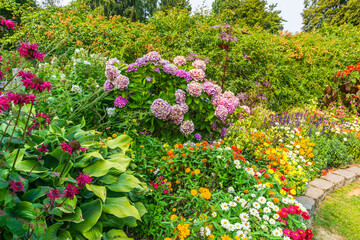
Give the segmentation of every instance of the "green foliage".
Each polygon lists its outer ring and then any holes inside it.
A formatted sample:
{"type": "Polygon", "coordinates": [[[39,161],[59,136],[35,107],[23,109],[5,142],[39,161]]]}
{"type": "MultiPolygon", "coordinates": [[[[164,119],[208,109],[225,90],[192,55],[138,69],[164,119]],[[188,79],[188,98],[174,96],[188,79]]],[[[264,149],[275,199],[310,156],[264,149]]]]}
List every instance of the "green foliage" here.
{"type": "Polygon", "coordinates": [[[249,27],[257,26],[261,27],[273,33],[275,33],[283,29],[282,22],[285,20],[280,17],[281,10],[275,10],[277,4],[272,4],[268,6],[268,2],[265,0],[215,0],[212,5],[214,12],[222,17],[225,21],[238,24],[241,26],[251,26],[249,27]]]}
{"type": "Polygon", "coordinates": [[[191,11],[191,5],[189,1],[190,0],[160,0],[159,5],[159,10],[163,11],[167,11],[175,7],[176,8],[183,9],[187,9],[185,10],[191,11]]]}
{"type": "Polygon", "coordinates": [[[305,6],[304,10],[302,14],[303,20],[303,30],[307,31],[324,26],[325,24],[336,25],[338,26],[344,24],[353,24],[354,26],[359,25],[360,21],[360,2],[356,0],[305,0],[304,4],[305,6]]]}

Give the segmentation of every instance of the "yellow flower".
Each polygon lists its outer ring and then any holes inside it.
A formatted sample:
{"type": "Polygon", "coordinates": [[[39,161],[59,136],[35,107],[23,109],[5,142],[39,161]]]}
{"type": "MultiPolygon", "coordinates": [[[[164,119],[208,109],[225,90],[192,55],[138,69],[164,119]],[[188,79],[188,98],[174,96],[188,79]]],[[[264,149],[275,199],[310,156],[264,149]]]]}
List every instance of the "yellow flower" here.
{"type": "Polygon", "coordinates": [[[190,168],[186,168],[185,172],[188,173],[192,170],[190,168]]]}
{"type": "Polygon", "coordinates": [[[296,190],[294,189],[293,188],[290,192],[291,194],[296,195],[296,190]]]}
{"type": "Polygon", "coordinates": [[[115,138],[117,137],[117,134],[112,134],[112,137],[115,138]]]}
{"type": "Polygon", "coordinates": [[[138,120],[134,119],[131,121],[135,122],[138,120]]]}
{"type": "Polygon", "coordinates": [[[173,214],[174,215],[171,215],[170,219],[171,221],[177,218],[177,215],[173,214]]]}
{"type": "Polygon", "coordinates": [[[234,240],[231,238],[227,235],[223,235],[222,237],[221,235],[221,240],[234,240]]]}
{"type": "Polygon", "coordinates": [[[168,237],[163,240],[172,240],[172,238],[168,238],[168,237]]]}
{"type": "Polygon", "coordinates": [[[135,132],[138,132],[136,131],[138,130],[134,129],[135,132]]]}
{"type": "Polygon", "coordinates": [[[192,196],[196,196],[198,192],[198,191],[193,189],[192,191],[191,189],[191,194],[192,196]]]}
{"type": "Polygon", "coordinates": [[[211,239],[215,239],[215,237],[212,233],[209,237],[211,239]]]}
{"type": "Polygon", "coordinates": [[[175,212],[176,212],[176,208],[173,208],[172,211],[175,212]]]}
{"type": "Polygon", "coordinates": [[[106,138],[109,140],[110,140],[113,138],[111,137],[106,138]]]}
{"type": "Polygon", "coordinates": [[[194,173],[195,171],[195,174],[199,174],[200,172],[200,170],[199,169],[195,169],[194,173]]]}
{"type": "Polygon", "coordinates": [[[179,234],[179,238],[182,239],[187,238],[190,234],[189,224],[184,223],[186,224],[178,224],[178,226],[176,228],[179,234]]]}
{"type": "Polygon", "coordinates": [[[274,171],[273,169],[269,169],[268,171],[271,175],[272,173],[273,175],[274,171]]]}

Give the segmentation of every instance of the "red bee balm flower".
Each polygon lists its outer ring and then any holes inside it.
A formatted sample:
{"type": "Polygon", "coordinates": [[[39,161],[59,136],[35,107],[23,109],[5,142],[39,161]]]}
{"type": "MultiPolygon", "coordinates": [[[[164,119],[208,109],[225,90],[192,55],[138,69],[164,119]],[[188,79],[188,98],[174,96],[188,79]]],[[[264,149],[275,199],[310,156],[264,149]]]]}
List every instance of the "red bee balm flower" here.
{"type": "Polygon", "coordinates": [[[41,147],[40,146],[37,150],[44,153],[49,152],[49,150],[47,148],[48,144],[42,144],[41,147]]]}
{"type": "Polygon", "coordinates": [[[15,182],[11,180],[8,181],[10,182],[8,182],[10,186],[9,189],[11,189],[15,192],[23,191],[25,190],[24,188],[24,184],[20,181],[15,181],[15,182]]]}
{"type": "Polygon", "coordinates": [[[65,189],[65,193],[64,196],[69,199],[72,200],[74,196],[78,194],[79,192],[79,188],[74,185],[68,184],[65,189]]]}
{"type": "Polygon", "coordinates": [[[6,111],[8,110],[10,106],[10,102],[9,98],[2,96],[0,96],[0,114],[2,111],[6,111]]]}
{"type": "Polygon", "coordinates": [[[45,194],[48,196],[51,201],[50,201],[52,205],[54,202],[54,200],[59,198],[62,197],[62,193],[61,195],[59,191],[60,190],[52,189],[47,193],[45,194]]]}
{"type": "Polygon", "coordinates": [[[21,93],[14,93],[8,92],[7,95],[8,99],[14,103],[15,105],[19,105],[22,106],[24,104],[32,103],[33,105],[36,100],[34,95],[21,93]]]}
{"type": "Polygon", "coordinates": [[[34,124],[29,128],[28,133],[30,133],[33,129],[37,128],[40,129],[45,128],[46,130],[47,126],[51,123],[50,117],[46,115],[43,113],[39,113],[35,115],[36,119],[34,120],[33,121],[34,124]]]}
{"type": "Polygon", "coordinates": [[[78,186],[82,187],[86,185],[86,184],[90,184],[92,181],[91,177],[86,174],[79,173],[81,174],[76,179],[78,186]]]}
{"type": "Polygon", "coordinates": [[[26,72],[20,71],[18,75],[22,77],[23,86],[24,86],[29,89],[34,89],[39,91],[42,92],[46,90],[48,90],[48,91],[52,88],[52,84],[50,82],[46,82],[42,79],[37,77],[33,74],[29,72],[26,72]]]}
{"type": "Polygon", "coordinates": [[[9,29],[14,29],[15,25],[16,27],[16,22],[12,20],[8,19],[10,20],[6,20],[4,17],[0,16],[0,25],[7,27],[9,29]]]}
{"type": "Polygon", "coordinates": [[[44,61],[43,60],[44,53],[40,52],[38,52],[38,48],[39,48],[38,44],[30,44],[29,42],[25,43],[21,43],[19,49],[18,48],[19,55],[25,57],[23,58],[36,59],[40,61],[44,61]]]}
{"type": "Polygon", "coordinates": [[[62,143],[61,146],[63,152],[69,152],[67,153],[72,154],[74,152],[78,152],[80,151],[85,152],[86,148],[82,147],[81,146],[79,142],[77,141],[72,141],[68,144],[65,142],[62,143]]]}

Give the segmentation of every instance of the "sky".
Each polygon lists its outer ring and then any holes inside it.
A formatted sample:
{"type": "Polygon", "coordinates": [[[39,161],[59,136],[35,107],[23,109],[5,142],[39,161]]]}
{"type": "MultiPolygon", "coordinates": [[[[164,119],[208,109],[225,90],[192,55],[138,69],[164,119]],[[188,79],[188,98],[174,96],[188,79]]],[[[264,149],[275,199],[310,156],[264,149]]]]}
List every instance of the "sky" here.
{"type": "MultiPolygon", "coordinates": [[[[283,23],[284,27],[284,30],[286,30],[293,33],[301,31],[302,24],[302,20],[301,13],[302,12],[304,7],[303,4],[304,0],[268,0],[269,5],[270,4],[277,3],[277,10],[281,10],[281,17],[287,21],[283,23]]],[[[215,0],[190,0],[193,10],[199,9],[202,6],[206,7],[205,8],[210,10],[211,8],[212,2],[215,0]]],[[[72,0],[61,0],[62,5],[69,3],[72,0]]]]}

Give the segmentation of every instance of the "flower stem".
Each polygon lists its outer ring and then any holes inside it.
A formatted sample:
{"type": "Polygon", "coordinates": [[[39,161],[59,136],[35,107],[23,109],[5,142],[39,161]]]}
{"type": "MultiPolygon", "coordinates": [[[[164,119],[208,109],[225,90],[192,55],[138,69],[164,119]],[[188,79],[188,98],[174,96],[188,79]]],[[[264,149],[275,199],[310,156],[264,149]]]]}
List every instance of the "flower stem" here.
{"type": "Polygon", "coordinates": [[[36,163],[28,174],[25,178],[26,180],[27,178],[35,168],[39,162],[38,160],[36,163]]]}
{"type": "Polygon", "coordinates": [[[0,143],[1,143],[6,134],[7,130],[11,123],[11,119],[10,119],[8,124],[7,125],[1,138],[0,143]]]}
{"type": "Polygon", "coordinates": [[[7,146],[5,150],[6,151],[7,151],[10,145],[11,141],[13,137],[13,135],[15,131],[19,118],[22,106],[20,106],[16,120],[15,124],[14,125],[13,131],[12,132],[7,146]]]}
{"type": "Polygon", "coordinates": [[[59,179],[56,185],[58,185],[59,184],[65,169],[66,169],[67,166],[70,160],[71,156],[71,154],[70,154],[68,159],[63,169],[62,170],[61,175],[60,173],[59,179]]]}
{"type": "MultiPolygon", "coordinates": [[[[31,105],[28,117],[23,133],[22,140],[24,140],[25,134],[26,131],[28,126],[29,120],[31,116],[31,112],[33,107],[33,104],[31,104],[31,105]]],[[[21,146],[20,144],[17,150],[17,153],[13,163],[13,165],[11,169],[13,169],[14,168],[19,154],[21,147],[21,146]]]]}

